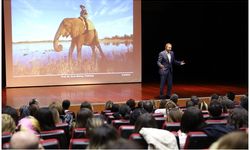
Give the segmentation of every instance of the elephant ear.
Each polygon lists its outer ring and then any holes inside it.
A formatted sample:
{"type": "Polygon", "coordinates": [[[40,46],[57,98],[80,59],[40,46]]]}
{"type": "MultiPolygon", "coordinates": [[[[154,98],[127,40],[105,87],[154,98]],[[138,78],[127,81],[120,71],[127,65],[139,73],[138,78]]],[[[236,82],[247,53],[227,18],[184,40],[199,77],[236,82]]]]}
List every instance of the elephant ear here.
{"type": "Polygon", "coordinates": [[[85,27],[84,23],[79,19],[77,18],[67,18],[65,19],[64,20],[64,34],[62,34],[66,36],[66,37],[70,35],[72,39],[73,38],[74,38],[84,33],[85,27]]]}

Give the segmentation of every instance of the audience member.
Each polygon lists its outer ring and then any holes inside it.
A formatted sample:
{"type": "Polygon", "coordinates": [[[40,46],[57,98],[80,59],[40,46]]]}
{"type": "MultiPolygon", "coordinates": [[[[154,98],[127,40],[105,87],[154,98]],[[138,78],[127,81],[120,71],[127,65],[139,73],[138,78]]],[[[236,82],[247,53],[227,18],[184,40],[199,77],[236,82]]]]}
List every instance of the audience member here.
{"type": "Polygon", "coordinates": [[[53,117],[52,111],[47,107],[42,107],[44,108],[40,108],[37,113],[37,120],[38,120],[42,131],[45,131],[52,130],[56,129],[55,123],[53,117]]]}
{"type": "Polygon", "coordinates": [[[238,130],[241,128],[247,128],[248,126],[248,111],[247,111],[243,108],[234,108],[229,114],[229,116],[228,123],[233,126],[234,126],[235,129],[238,130]]]}
{"type": "Polygon", "coordinates": [[[128,100],[127,100],[126,104],[129,106],[132,111],[136,108],[135,107],[136,104],[134,99],[130,99],[128,100]]]}
{"type": "Polygon", "coordinates": [[[230,110],[234,108],[235,107],[234,102],[230,100],[225,96],[223,97],[219,97],[219,99],[217,99],[221,102],[223,109],[223,113],[228,113],[229,111],[230,110]]]}
{"type": "Polygon", "coordinates": [[[50,109],[52,113],[55,124],[61,123],[62,121],[59,114],[58,110],[55,108],[50,108],[50,109]]]}
{"type": "Polygon", "coordinates": [[[144,148],[137,143],[133,141],[122,138],[118,138],[117,140],[112,140],[106,143],[103,148],[106,149],[141,149],[144,148]]]}
{"type": "Polygon", "coordinates": [[[125,104],[124,104],[120,106],[119,111],[119,112],[113,114],[113,115],[115,118],[116,119],[124,119],[128,120],[130,115],[131,110],[129,106],[125,104]]]}
{"type": "Polygon", "coordinates": [[[136,108],[130,115],[130,124],[134,125],[137,120],[139,116],[145,113],[147,113],[147,111],[143,108],[136,108]]]}
{"type": "Polygon", "coordinates": [[[186,103],[186,108],[193,106],[194,106],[194,104],[191,100],[187,100],[186,103]]]}
{"type": "Polygon", "coordinates": [[[112,126],[105,124],[104,124],[100,126],[95,128],[90,136],[90,142],[87,148],[88,149],[103,149],[108,142],[112,141],[116,141],[119,137],[119,136],[115,128],[112,126]]]}
{"type": "Polygon", "coordinates": [[[11,137],[10,144],[10,149],[43,149],[41,145],[40,147],[39,140],[38,136],[31,132],[25,131],[20,131],[16,133],[11,137]]]}
{"type": "Polygon", "coordinates": [[[219,95],[215,93],[211,95],[211,100],[218,100],[219,99],[219,95]]]}
{"type": "Polygon", "coordinates": [[[83,109],[79,109],[81,110],[77,113],[76,122],[75,128],[86,128],[87,121],[88,119],[93,117],[93,115],[92,111],[87,108],[81,108],[83,109]]]}
{"type": "Polygon", "coordinates": [[[198,107],[198,105],[200,101],[198,97],[196,96],[191,96],[190,100],[195,104],[193,105],[198,107]]]}
{"type": "Polygon", "coordinates": [[[108,100],[105,104],[105,110],[112,110],[113,102],[109,100],[109,102],[108,100]]]}
{"type": "Polygon", "coordinates": [[[177,106],[178,104],[178,100],[179,96],[178,95],[174,93],[174,94],[171,95],[170,100],[172,100],[177,106]]]}
{"type": "Polygon", "coordinates": [[[248,111],[248,97],[245,95],[243,95],[240,100],[240,106],[248,111]]]}
{"type": "Polygon", "coordinates": [[[143,104],[144,102],[143,101],[139,101],[137,104],[137,108],[143,108],[143,104]]]}
{"type": "Polygon", "coordinates": [[[80,109],[84,108],[88,108],[89,109],[93,112],[93,110],[92,106],[89,102],[85,101],[81,103],[80,109]]]}
{"type": "Polygon", "coordinates": [[[26,117],[21,119],[18,124],[17,127],[17,131],[26,131],[31,132],[35,134],[40,134],[41,128],[40,130],[40,125],[37,119],[32,116],[28,116],[26,117]]]}
{"type": "Polygon", "coordinates": [[[144,101],[143,106],[144,109],[149,113],[153,113],[154,109],[153,103],[150,101],[144,101]]]}
{"type": "Polygon", "coordinates": [[[141,128],[145,127],[150,128],[157,128],[157,123],[155,119],[152,115],[153,114],[147,113],[140,115],[135,123],[135,130],[134,128],[135,133],[140,133],[138,132],[142,129],[141,128]]]}
{"type": "Polygon", "coordinates": [[[213,149],[211,150],[218,149],[248,149],[248,134],[246,132],[238,131],[236,132],[232,132],[227,134],[222,137],[217,141],[212,144],[209,149],[213,149]]]}
{"type": "Polygon", "coordinates": [[[231,91],[226,93],[227,98],[233,101],[235,100],[235,93],[234,93],[231,91]]]}
{"type": "Polygon", "coordinates": [[[7,132],[14,133],[15,131],[16,126],[15,122],[12,117],[8,114],[2,114],[2,133],[5,132],[7,132]]]}
{"type": "Polygon", "coordinates": [[[165,106],[166,112],[166,114],[168,114],[170,110],[174,108],[178,108],[178,107],[173,101],[169,100],[168,99],[165,106]]]}
{"type": "Polygon", "coordinates": [[[49,108],[53,108],[57,109],[57,110],[59,114],[59,116],[65,114],[63,112],[63,108],[61,103],[59,101],[56,101],[52,102],[49,106],[49,108]]]}
{"type": "Polygon", "coordinates": [[[17,125],[19,116],[18,117],[18,113],[16,109],[10,106],[6,106],[2,108],[2,114],[6,114],[10,115],[15,122],[16,126],[17,125]]]}
{"type": "Polygon", "coordinates": [[[215,120],[222,119],[225,117],[221,116],[222,112],[222,107],[221,103],[217,100],[213,100],[215,101],[211,101],[208,108],[209,114],[210,115],[209,119],[213,119],[215,120]]]}
{"type": "Polygon", "coordinates": [[[115,112],[113,113],[118,112],[119,112],[119,107],[121,107],[117,104],[113,104],[112,107],[111,112],[115,112]]]}
{"type": "Polygon", "coordinates": [[[159,108],[154,111],[154,113],[160,113],[164,115],[166,118],[166,108],[165,107],[167,100],[164,99],[160,101],[159,108]]]}
{"type": "Polygon", "coordinates": [[[86,136],[89,138],[93,133],[95,129],[96,128],[102,126],[104,124],[104,120],[100,119],[102,118],[96,117],[91,117],[93,118],[89,118],[87,121],[86,128],[87,126],[86,132],[86,136]]]}
{"type": "Polygon", "coordinates": [[[167,115],[166,121],[169,122],[181,122],[181,120],[183,113],[179,108],[174,108],[170,109],[169,113],[167,115]]]}

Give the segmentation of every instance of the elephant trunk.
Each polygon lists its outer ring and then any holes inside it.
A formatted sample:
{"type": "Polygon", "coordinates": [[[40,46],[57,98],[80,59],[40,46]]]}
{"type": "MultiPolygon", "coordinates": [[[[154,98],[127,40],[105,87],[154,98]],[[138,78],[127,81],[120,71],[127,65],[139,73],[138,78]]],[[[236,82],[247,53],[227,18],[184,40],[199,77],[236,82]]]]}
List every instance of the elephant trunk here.
{"type": "Polygon", "coordinates": [[[59,45],[59,39],[62,34],[62,31],[61,31],[63,27],[61,26],[63,26],[62,22],[56,33],[54,38],[53,45],[55,51],[58,52],[62,51],[63,47],[60,43],[59,45]]]}

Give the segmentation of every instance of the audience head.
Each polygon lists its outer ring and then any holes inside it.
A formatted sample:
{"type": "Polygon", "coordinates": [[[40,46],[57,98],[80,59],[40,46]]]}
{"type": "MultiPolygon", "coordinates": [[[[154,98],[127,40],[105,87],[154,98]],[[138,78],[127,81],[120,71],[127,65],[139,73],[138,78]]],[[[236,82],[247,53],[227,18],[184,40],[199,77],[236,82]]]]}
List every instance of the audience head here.
{"type": "Polygon", "coordinates": [[[18,124],[17,126],[17,130],[20,131],[26,131],[31,132],[35,134],[39,134],[41,130],[40,127],[40,125],[37,119],[32,116],[28,116],[26,117],[21,119],[18,124]]]}
{"type": "Polygon", "coordinates": [[[176,95],[175,93],[171,95],[170,100],[172,100],[177,106],[178,101],[178,97],[179,98],[177,94],[176,95]]]}
{"type": "Polygon", "coordinates": [[[37,113],[37,120],[38,120],[42,131],[53,130],[55,129],[55,123],[53,117],[52,111],[47,107],[42,107],[44,108],[40,108],[37,113]]]}
{"type": "Polygon", "coordinates": [[[182,132],[188,133],[190,131],[198,131],[205,125],[202,113],[202,111],[196,107],[190,107],[185,110],[183,116],[182,114],[181,124],[181,128],[182,132]]]}
{"type": "Polygon", "coordinates": [[[118,138],[119,137],[117,132],[115,128],[112,126],[105,124],[104,124],[100,126],[95,128],[90,136],[90,142],[88,146],[89,149],[101,149],[105,147],[105,146],[108,142],[117,140],[118,138]]]}
{"type": "Polygon", "coordinates": [[[230,111],[229,116],[229,118],[228,123],[233,126],[236,128],[234,129],[239,129],[243,127],[248,127],[248,111],[247,111],[243,108],[234,108],[234,109],[230,111]]]}
{"type": "Polygon", "coordinates": [[[113,102],[111,101],[107,101],[105,104],[105,110],[111,110],[113,105],[113,102]]]}
{"type": "Polygon", "coordinates": [[[139,101],[137,105],[138,108],[143,108],[143,101],[139,101]]]}
{"type": "Polygon", "coordinates": [[[20,132],[16,132],[11,138],[10,143],[10,148],[13,149],[39,149],[39,140],[38,135],[37,137],[34,133],[26,131],[18,131],[20,132]]]}
{"type": "Polygon", "coordinates": [[[186,108],[193,106],[194,106],[194,104],[191,100],[187,100],[186,103],[186,108]]]}
{"type": "Polygon", "coordinates": [[[63,99],[62,106],[64,110],[68,110],[71,104],[70,100],[66,100],[68,99],[64,100],[63,99]]]}
{"type": "Polygon", "coordinates": [[[140,129],[144,127],[153,128],[157,128],[157,123],[155,119],[152,115],[153,114],[147,113],[140,115],[135,123],[135,132],[138,133],[140,132],[138,131],[142,130],[140,129]]]}
{"type": "Polygon", "coordinates": [[[130,114],[131,110],[129,106],[125,104],[121,105],[119,109],[119,113],[123,119],[129,119],[130,114]]]}
{"type": "Polygon", "coordinates": [[[211,101],[209,105],[208,110],[211,116],[213,117],[217,117],[221,116],[222,112],[222,107],[221,103],[217,100],[213,100],[215,101],[211,101]]]}
{"type": "Polygon", "coordinates": [[[177,108],[178,107],[173,101],[169,100],[168,99],[165,106],[166,110],[166,114],[167,113],[173,108],[177,108]]]}
{"type": "Polygon", "coordinates": [[[85,101],[81,103],[80,109],[85,108],[87,108],[91,110],[92,112],[93,110],[92,106],[89,102],[85,101]]]}
{"type": "Polygon", "coordinates": [[[15,122],[17,126],[18,121],[18,117],[19,119],[18,114],[18,113],[16,109],[10,106],[6,106],[2,108],[2,114],[6,114],[10,115],[15,122]]]}
{"type": "Polygon", "coordinates": [[[211,95],[211,100],[218,100],[219,99],[219,95],[218,95],[215,93],[211,95]]]}
{"type": "Polygon", "coordinates": [[[167,101],[164,99],[162,100],[160,100],[159,107],[160,109],[165,108],[165,106],[167,101]]]}
{"type": "Polygon", "coordinates": [[[118,138],[118,140],[114,141],[113,140],[108,142],[109,143],[105,144],[104,149],[142,149],[143,147],[137,143],[133,141],[122,138],[118,138]]]}
{"type": "Polygon", "coordinates": [[[230,100],[226,97],[225,96],[223,97],[219,97],[219,99],[218,99],[221,103],[223,108],[223,112],[226,113],[229,111],[227,110],[233,109],[235,107],[234,102],[230,100]]]}
{"type": "Polygon", "coordinates": [[[14,133],[14,132],[16,128],[16,124],[12,117],[8,114],[2,114],[2,133],[5,132],[7,132],[14,133]]]}
{"type": "Polygon", "coordinates": [[[57,110],[59,114],[60,115],[58,116],[63,115],[63,109],[62,104],[58,101],[54,101],[56,102],[52,102],[49,106],[50,109],[54,108],[57,109],[57,110]]]}
{"type": "Polygon", "coordinates": [[[147,113],[147,111],[145,109],[141,108],[136,108],[130,115],[130,124],[134,125],[137,120],[139,116],[145,113],[147,113]]]}
{"type": "Polygon", "coordinates": [[[95,128],[102,126],[104,124],[104,120],[98,117],[91,117],[93,118],[89,118],[87,121],[86,128],[87,126],[86,132],[86,136],[89,137],[94,133],[92,132],[96,129],[95,128]]]}
{"type": "Polygon", "coordinates": [[[212,144],[210,148],[208,149],[248,149],[248,134],[246,132],[238,131],[234,131],[236,132],[232,132],[225,135],[220,138],[219,140],[212,144]]]}
{"type": "Polygon", "coordinates": [[[245,95],[241,97],[240,102],[240,106],[248,111],[248,97],[245,95]]]}
{"type": "Polygon", "coordinates": [[[226,93],[227,98],[233,101],[234,101],[235,97],[235,93],[234,93],[230,91],[231,92],[226,93]]]}
{"type": "Polygon", "coordinates": [[[168,113],[166,121],[169,122],[181,122],[181,120],[183,113],[179,108],[174,108],[170,109],[169,113],[168,113]]]}
{"type": "Polygon", "coordinates": [[[150,101],[145,101],[144,100],[143,107],[148,113],[152,113],[154,109],[153,103],[150,101]]]}
{"type": "Polygon", "coordinates": [[[198,105],[200,100],[199,99],[197,96],[191,96],[190,100],[194,103],[195,106],[198,105]]]}
{"type": "Polygon", "coordinates": [[[93,115],[92,111],[87,108],[83,108],[77,113],[76,122],[76,127],[79,128],[86,128],[87,121],[88,119],[93,117],[93,115]]]}
{"type": "Polygon", "coordinates": [[[119,107],[121,107],[117,104],[113,104],[111,110],[111,112],[119,112],[119,107]]]}
{"type": "Polygon", "coordinates": [[[58,110],[55,108],[50,108],[50,109],[52,113],[55,124],[62,122],[61,121],[61,120],[58,110]]]}
{"type": "Polygon", "coordinates": [[[128,99],[126,103],[130,108],[132,110],[136,109],[135,108],[135,106],[136,104],[134,99],[129,99],[129,101],[128,99]]]}

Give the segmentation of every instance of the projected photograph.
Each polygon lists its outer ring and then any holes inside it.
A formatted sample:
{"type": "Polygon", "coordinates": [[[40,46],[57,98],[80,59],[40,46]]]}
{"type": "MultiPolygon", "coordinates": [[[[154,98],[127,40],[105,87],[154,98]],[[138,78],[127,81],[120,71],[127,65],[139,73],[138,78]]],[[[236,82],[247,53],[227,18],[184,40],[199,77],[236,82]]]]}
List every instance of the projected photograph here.
{"type": "Polygon", "coordinates": [[[46,0],[11,0],[12,46],[13,77],[17,77],[54,76],[73,75],[92,73],[100,74],[122,72],[133,72],[136,59],[134,55],[133,34],[133,0],[46,0]]]}

